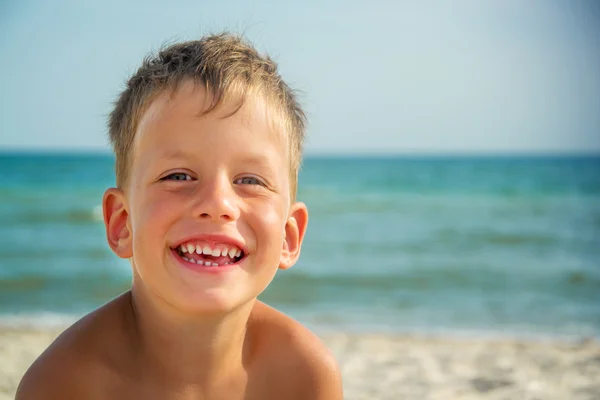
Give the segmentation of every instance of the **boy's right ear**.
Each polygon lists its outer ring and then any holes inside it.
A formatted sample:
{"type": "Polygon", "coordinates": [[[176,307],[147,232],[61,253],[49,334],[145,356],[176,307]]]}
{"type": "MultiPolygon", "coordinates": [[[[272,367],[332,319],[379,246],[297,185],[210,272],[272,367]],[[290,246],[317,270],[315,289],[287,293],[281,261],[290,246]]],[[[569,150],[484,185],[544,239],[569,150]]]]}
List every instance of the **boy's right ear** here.
{"type": "Polygon", "coordinates": [[[104,194],[103,199],[103,214],[108,244],[116,255],[122,258],[132,258],[132,235],[129,226],[128,220],[129,216],[127,204],[124,194],[120,189],[114,188],[108,188],[104,194]]]}

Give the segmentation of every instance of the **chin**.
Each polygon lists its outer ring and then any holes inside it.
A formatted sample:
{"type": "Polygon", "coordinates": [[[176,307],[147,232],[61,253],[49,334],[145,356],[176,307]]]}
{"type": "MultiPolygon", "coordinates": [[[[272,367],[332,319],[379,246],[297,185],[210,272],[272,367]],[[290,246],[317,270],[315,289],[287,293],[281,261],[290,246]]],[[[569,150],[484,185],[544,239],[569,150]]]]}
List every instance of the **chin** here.
{"type": "Polygon", "coordinates": [[[212,289],[210,290],[205,290],[192,293],[188,293],[188,295],[181,296],[182,292],[177,296],[176,307],[181,311],[187,314],[206,315],[225,314],[230,312],[255,299],[241,299],[237,297],[233,297],[231,293],[224,290],[212,289]]]}

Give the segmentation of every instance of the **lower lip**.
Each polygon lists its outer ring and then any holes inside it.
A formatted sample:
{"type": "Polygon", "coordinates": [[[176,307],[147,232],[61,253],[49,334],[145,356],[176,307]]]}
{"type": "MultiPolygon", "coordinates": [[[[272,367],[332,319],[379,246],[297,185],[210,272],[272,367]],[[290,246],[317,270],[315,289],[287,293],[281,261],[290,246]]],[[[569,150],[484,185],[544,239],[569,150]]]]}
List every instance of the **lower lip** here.
{"type": "Polygon", "coordinates": [[[215,274],[219,274],[226,273],[238,267],[240,263],[243,259],[238,261],[234,264],[230,264],[221,266],[209,266],[196,264],[185,260],[180,256],[176,250],[170,249],[175,259],[184,267],[192,270],[197,272],[215,274]]]}

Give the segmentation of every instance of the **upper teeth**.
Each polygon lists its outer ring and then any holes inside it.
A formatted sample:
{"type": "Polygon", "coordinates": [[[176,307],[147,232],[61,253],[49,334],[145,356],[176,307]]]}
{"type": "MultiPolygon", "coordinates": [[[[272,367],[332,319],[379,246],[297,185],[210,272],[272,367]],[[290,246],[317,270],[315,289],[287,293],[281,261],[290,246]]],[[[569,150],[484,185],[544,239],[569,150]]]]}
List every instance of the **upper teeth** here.
{"type": "Polygon", "coordinates": [[[243,251],[235,246],[231,246],[215,245],[214,247],[207,244],[195,244],[187,243],[179,246],[179,250],[183,253],[195,253],[199,254],[210,255],[214,257],[225,256],[229,256],[230,258],[239,257],[243,251]]]}

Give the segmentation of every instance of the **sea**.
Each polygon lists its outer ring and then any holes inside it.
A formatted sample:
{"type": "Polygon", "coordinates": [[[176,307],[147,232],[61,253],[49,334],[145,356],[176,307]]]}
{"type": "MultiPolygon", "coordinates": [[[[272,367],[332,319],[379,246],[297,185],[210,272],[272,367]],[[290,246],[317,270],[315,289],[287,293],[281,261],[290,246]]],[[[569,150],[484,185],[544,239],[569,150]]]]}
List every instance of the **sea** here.
{"type": "MultiPolygon", "coordinates": [[[[600,337],[600,156],[405,156],[399,157],[307,156],[300,175],[298,199],[309,206],[310,220],[300,260],[291,270],[280,271],[260,299],[318,331],[451,334],[550,337],[600,337]]],[[[0,162],[0,326],[46,326],[68,324],[129,288],[132,274],[128,262],[115,257],[106,243],[101,211],[103,190],[114,185],[114,158],[108,154],[1,153],[0,162]]]]}

